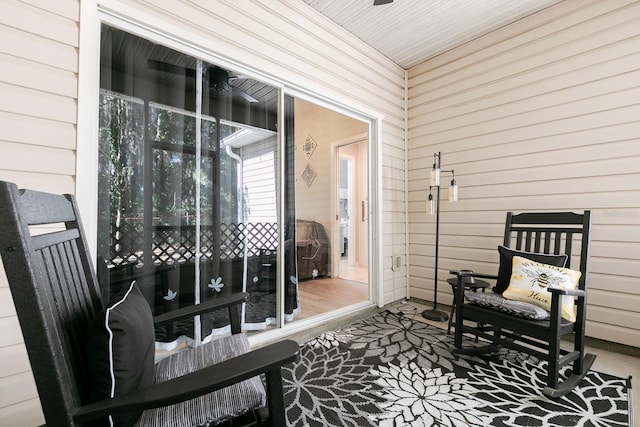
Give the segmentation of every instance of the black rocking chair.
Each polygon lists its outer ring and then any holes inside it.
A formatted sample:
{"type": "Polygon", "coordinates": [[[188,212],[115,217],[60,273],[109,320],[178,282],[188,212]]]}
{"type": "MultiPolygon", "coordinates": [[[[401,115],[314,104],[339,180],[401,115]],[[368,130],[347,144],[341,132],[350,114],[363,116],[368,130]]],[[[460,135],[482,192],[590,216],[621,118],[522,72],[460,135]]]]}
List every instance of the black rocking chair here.
{"type": "MultiPolygon", "coordinates": [[[[48,426],[103,425],[110,418],[118,425],[203,425],[231,420],[235,427],[241,421],[257,425],[286,426],[281,367],[298,359],[299,346],[288,339],[250,351],[246,336],[240,333],[240,305],[248,296],[241,293],[180,309],[152,318],[148,305],[133,283],[115,304],[103,302],[74,197],[18,189],[15,184],[0,181],[0,250],[46,421],[48,426]],[[112,385],[115,391],[97,401],[93,392],[96,368],[87,358],[100,334],[95,332],[106,328],[112,339],[114,354],[121,332],[114,323],[117,316],[126,323],[127,315],[133,315],[138,323],[145,324],[143,336],[134,335],[123,341],[137,348],[124,347],[125,357],[143,358],[143,376],[136,372],[124,372],[127,378],[143,378],[140,382],[121,390],[118,370],[109,373],[118,378],[112,385]],[[190,318],[199,314],[221,309],[229,311],[232,334],[203,345],[185,350],[154,363],[154,325],[190,318]],[[254,394],[250,408],[236,407],[245,403],[245,392],[254,394]],[[138,351],[139,341],[147,342],[147,346],[138,351]]],[[[112,363],[121,363],[113,356],[112,363]]]]}
{"type": "Polygon", "coordinates": [[[478,354],[496,351],[502,346],[533,355],[547,362],[547,376],[543,394],[552,398],[564,396],[580,383],[595,360],[595,355],[584,352],[587,299],[588,266],[590,239],[590,210],[580,214],[568,212],[507,214],[504,238],[504,246],[499,248],[501,255],[499,275],[478,274],[468,270],[450,271],[458,278],[458,285],[455,289],[456,315],[455,322],[455,352],[465,354],[478,354]],[[514,255],[536,262],[569,268],[572,263],[578,266],[581,274],[576,289],[562,289],[554,286],[553,281],[547,277],[538,278],[551,294],[551,309],[539,316],[546,314],[547,320],[535,320],[533,313],[523,318],[521,308],[530,309],[504,298],[500,295],[509,284],[514,255]],[[488,291],[484,294],[465,292],[465,283],[473,282],[474,278],[497,280],[493,292],[488,291]],[[562,315],[562,297],[572,298],[575,304],[575,321],[566,320],[562,315]],[[463,347],[463,337],[465,333],[481,339],[486,345],[472,345],[463,347]],[[566,336],[573,341],[573,351],[561,350],[560,339],[566,336]],[[560,368],[573,362],[572,373],[561,381],[560,368]]]}

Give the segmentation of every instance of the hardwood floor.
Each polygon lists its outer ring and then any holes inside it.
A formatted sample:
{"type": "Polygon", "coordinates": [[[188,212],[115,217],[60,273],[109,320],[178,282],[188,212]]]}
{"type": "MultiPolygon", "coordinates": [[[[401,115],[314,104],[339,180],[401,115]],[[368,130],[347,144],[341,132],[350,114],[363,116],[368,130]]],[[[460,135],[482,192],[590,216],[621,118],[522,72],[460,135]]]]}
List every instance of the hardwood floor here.
{"type": "Polygon", "coordinates": [[[316,279],[302,281],[298,284],[300,303],[300,311],[295,317],[296,320],[307,318],[333,310],[368,300],[369,287],[367,283],[357,281],[338,278],[320,278],[316,279]]]}

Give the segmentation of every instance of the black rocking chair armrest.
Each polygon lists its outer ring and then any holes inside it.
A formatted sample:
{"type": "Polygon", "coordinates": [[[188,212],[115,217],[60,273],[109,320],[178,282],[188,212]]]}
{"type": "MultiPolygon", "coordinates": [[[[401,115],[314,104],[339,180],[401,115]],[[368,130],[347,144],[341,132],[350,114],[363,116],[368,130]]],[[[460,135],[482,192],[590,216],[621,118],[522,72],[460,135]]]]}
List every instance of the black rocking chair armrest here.
{"type": "Polygon", "coordinates": [[[154,317],[154,324],[157,326],[193,317],[197,315],[230,307],[244,303],[248,300],[248,293],[240,292],[234,294],[205,301],[199,304],[184,307],[173,310],[154,317]]]}
{"type": "Polygon", "coordinates": [[[471,277],[485,279],[490,279],[495,280],[499,277],[497,275],[493,275],[480,273],[476,273],[468,270],[450,270],[450,274],[452,274],[459,277],[471,277]]]}
{"type": "Polygon", "coordinates": [[[293,340],[284,340],[257,349],[231,359],[174,379],[159,383],[131,394],[111,399],[107,399],[80,407],[74,414],[74,420],[78,423],[82,423],[112,414],[149,409],[173,404],[188,400],[223,388],[261,374],[279,370],[282,366],[297,360],[299,356],[299,345],[293,340]]]}
{"type": "Polygon", "coordinates": [[[586,292],[582,290],[578,289],[565,289],[561,288],[547,287],[547,290],[552,294],[564,295],[580,297],[584,297],[586,296],[586,292]]]}

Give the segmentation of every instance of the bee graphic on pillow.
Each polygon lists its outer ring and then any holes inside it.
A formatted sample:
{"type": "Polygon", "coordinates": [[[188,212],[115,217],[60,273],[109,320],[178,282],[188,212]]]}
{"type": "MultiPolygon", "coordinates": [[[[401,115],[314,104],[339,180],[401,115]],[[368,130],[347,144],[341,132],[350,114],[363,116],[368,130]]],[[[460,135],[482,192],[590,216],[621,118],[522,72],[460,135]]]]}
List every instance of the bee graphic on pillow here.
{"type": "Polygon", "coordinates": [[[548,270],[531,268],[524,268],[523,271],[530,279],[530,284],[537,284],[541,288],[545,288],[549,286],[558,286],[563,284],[566,280],[566,278],[560,275],[555,275],[548,270]]]}

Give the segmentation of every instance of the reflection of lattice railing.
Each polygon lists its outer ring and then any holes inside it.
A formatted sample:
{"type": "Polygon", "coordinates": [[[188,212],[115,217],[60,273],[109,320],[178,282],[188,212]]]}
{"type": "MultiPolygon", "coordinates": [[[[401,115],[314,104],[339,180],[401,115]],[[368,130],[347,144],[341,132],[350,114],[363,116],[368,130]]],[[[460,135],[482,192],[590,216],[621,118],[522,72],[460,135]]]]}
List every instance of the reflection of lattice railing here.
{"type": "Polygon", "coordinates": [[[152,237],[152,259],[154,264],[171,264],[190,260],[195,256],[196,240],[195,227],[184,227],[162,226],[160,227],[154,227],[152,237]]]}
{"type": "Polygon", "coordinates": [[[278,228],[276,223],[248,223],[248,241],[249,251],[251,255],[259,255],[261,250],[267,249],[274,250],[278,247],[278,228]]]}
{"type": "Polygon", "coordinates": [[[220,229],[220,255],[221,259],[230,258],[238,258],[244,256],[244,243],[246,231],[246,225],[242,223],[238,224],[221,224],[220,229]]]}
{"type": "MultiPolygon", "coordinates": [[[[220,229],[219,255],[221,259],[231,259],[244,257],[246,243],[247,256],[259,255],[262,249],[275,250],[278,245],[278,228],[276,223],[242,223],[238,224],[221,224],[220,229]]],[[[152,262],[156,265],[180,263],[193,260],[195,256],[196,239],[195,226],[157,226],[152,229],[152,262]]],[[[108,264],[112,266],[143,263],[144,251],[144,228],[141,220],[126,220],[118,227],[112,223],[109,246],[110,254],[108,264]]],[[[206,259],[214,258],[216,248],[215,231],[212,226],[202,226],[200,236],[200,246],[202,257],[206,259]]]]}
{"type": "Polygon", "coordinates": [[[143,225],[142,221],[124,221],[119,227],[114,224],[111,225],[111,231],[109,235],[110,243],[109,247],[110,251],[110,255],[109,264],[118,265],[131,263],[136,264],[143,262],[143,254],[142,250],[144,243],[143,225]]]}

